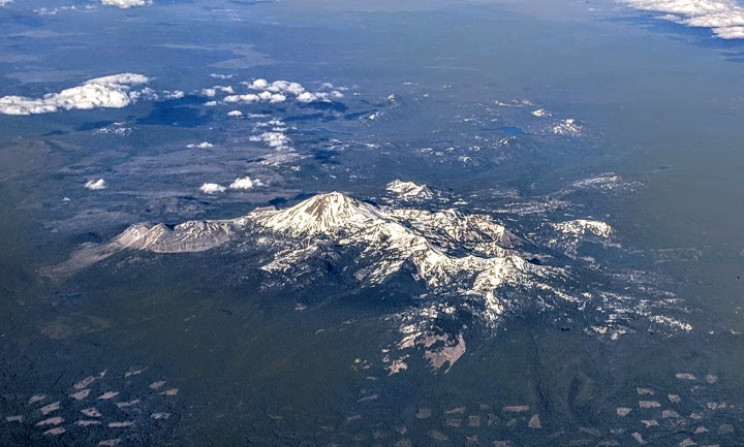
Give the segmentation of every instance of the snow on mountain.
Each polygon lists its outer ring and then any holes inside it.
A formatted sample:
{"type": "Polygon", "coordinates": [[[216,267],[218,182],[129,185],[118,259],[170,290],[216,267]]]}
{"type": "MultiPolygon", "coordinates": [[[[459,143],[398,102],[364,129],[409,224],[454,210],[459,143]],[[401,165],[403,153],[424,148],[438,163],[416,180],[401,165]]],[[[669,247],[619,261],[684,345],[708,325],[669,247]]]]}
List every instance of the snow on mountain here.
{"type": "Polygon", "coordinates": [[[426,185],[420,185],[413,182],[402,181],[397,179],[385,185],[387,191],[396,195],[399,200],[428,200],[433,198],[434,196],[430,188],[426,185]]]}
{"type": "Polygon", "coordinates": [[[577,251],[582,244],[586,242],[590,242],[597,243],[606,247],[615,247],[619,249],[620,245],[613,241],[613,236],[615,232],[614,228],[605,222],[596,220],[586,219],[577,219],[573,220],[555,223],[549,223],[548,225],[552,230],[552,236],[546,241],[546,245],[562,250],[566,255],[573,256],[577,255],[577,251]]]}
{"type": "Polygon", "coordinates": [[[548,284],[548,278],[562,275],[561,269],[531,264],[516,248],[521,241],[503,226],[486,215],[466,215],[453,210],[434,212],[416,209],[378,208],[339,193],[317,195],[287,210],[258,212],[251,215],[257,225],[275,233],[306,241],[278,252],[273,261],[262,267],[265,271],[282,273],[290,270],[299,263],[317,255],[321,245],[311,243],[314,238],[330,239],[336,246],[361,248],[362,267],[353,275],[364,284],[381,284],[402,270],[405,264],[414,267],[413,276],[433,291],[479,297],[484,306],[483,318],[494,323],[509,305],[499,298],[496,290],[503,286],[538,288],[543,291],[550,291],[554,288],[548,284]],[[287,258],[292,259],[292,263],[282,262],[287,258]]]}
{"type": "MultiPolygon", "coordinates": [[[[591,331],[616,337],[628,332],[624,322],[630,315],[650,316],[655,308],[667,306],[667,300],[656,304],[644,299],[639,304],[632,296],[585,290],[572,265],[546,265],[545,260],[554,258],[549,254],[539,260],[528,250],[536,250],[534,243],[522,240],[489,215],[467,214],[452,209],[438,211],[396,206],[379,207],[338,192],[316,195],[286,209],[260,208],[240,218],[225,220],[188,221],[177,226],[134,224],[106,244],[87,244],[66,262],[42,272],[53,277],[67,276],[123,250],[139,250],[161,253],[201,252],[236,241],[236,250],[247,245],[265,255],[261,267],[269,284],[293,284],[309,272],[311,281],[325,274],[317,268],[317,260],[341,263],[364,288],[382,285],[398,275],[409,275],[427,290],[418,304],[397,316],[403,340],[391,348],[388,357],[390,372],[405,370],[405,350],[415,346],[426,350],[426,358],[435,369],[455,363],[465,352],[465,341],[459,332],[444,334],[436,328],[436,321],[455,318],[464,312],[488,327],[496,326],[505,314],[563,308],[560,303],[571,303],[576,309],[584,309],[588,303],[601,314],[602,324],[594,324],[591,331]]],[[[585,242],[598,243],[606,247],[620,247],[613,240],[614,229],[605,222],[585,218],[546,224],[540,227],[545,248],[562,251],[574,262],[583,262],[576,255],[578,247],[585,242]]]]}
{"type": "Polygon", "coordinates": [[[606,238],[610,237],[614,229],[608,224],[602,221],[581,219],[574,220],[551,224],[555,229],[565,234],[578,235],[592,234],[599,237],[606,238]]]}
{"type": "Polygon", "coordinates": [[[205,251],[228,242],[236,236],[236,232],[244,226],[245,221],[241,219],[209,221],[190,221],[171,227],[161,224],[150,227],[142,224],[132,225],[111,242],[124,248],[152,251],[158,253],[176,253],[205,251]]]}
{"type": "Polygon", "coordinates": [[[249,215],[261,226],[269,230],[298,238],[314,237],[323,234],[329,236],[337,235],[342,232],[355,233],[363,230],[371,225],[379,219],[381,215],[378,210],[370,204],[364,203],[338,192],[317,195],[285,210],[263,210],[249,215]]]}
{"type": "Polygon", "coordinates": [[[137,224],[130,227],[106,245],[87,247],[70,260],[79,266],[69,265],[64,270],[73,272],[124,249],[144,250],[159,253],[196,252],[212,249],[249,233],[267,233],[260,240],[273,254],[272,260],[261,267],[265,272],[287,274],[300,264],[326,252],[348,248],[361,251],[355,278],[363,284],[372,285],[382,284],[409,265],[413,267],[412,276],[428,288],[439,292],[478,297],[485,306],[484,318],[493,321],[508,308],[508,303],[502,301],[496,291],[500,287],[538,288],[542,291],[552,291],[547,279],[562,275],[561,269],[533,264],[527,261],[527,255],[519,252],[520,239],[489,216],[462,213],[455,210],[435,211],[408,208],[378,207],[337,192],[315,195],[292,207],[280,210],[267,208],[258,209],[243,217],[231,220],[191,221],[174,226],[137,224]]]}

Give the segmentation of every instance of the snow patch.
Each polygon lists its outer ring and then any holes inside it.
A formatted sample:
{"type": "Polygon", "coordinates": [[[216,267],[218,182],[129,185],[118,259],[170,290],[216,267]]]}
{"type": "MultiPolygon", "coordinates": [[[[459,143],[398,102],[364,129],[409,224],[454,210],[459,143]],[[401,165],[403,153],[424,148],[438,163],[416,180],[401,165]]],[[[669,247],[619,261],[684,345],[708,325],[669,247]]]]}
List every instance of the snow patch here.
{"type": "Polygon", "coordinates": [[[557,135],[574,136],[581,136],[583,128],[577,124],[575,120],[571,118],[567,118],[553,125],[552,132],[557,135]]]}
{"type": "Polygon", "coordinates": [[[423,184],[420,185],[413,182],[408,182],[397,179],[387,184],[386,187],[387,191],[396,194],[399,199],[404,200],[428,200],[433,198],[433,193],[427,185],[423,184]]]}
{"type": "Polygon", "coordinates": [[[559,223],[551,224],[555,229],[565,234],[579,236],[583,236],[589,234],[604,238],[609,238],[614,230],[611,225],[601,221],[584,219],[576,219],[559,223]]]}

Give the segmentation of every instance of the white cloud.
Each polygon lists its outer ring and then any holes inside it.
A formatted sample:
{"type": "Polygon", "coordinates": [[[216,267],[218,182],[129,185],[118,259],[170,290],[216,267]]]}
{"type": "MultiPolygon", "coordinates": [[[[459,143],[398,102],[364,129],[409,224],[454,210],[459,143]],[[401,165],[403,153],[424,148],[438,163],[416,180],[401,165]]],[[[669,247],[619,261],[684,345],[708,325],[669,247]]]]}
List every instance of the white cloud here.
{"type": "Polygon", "coordinates": [[[106,188],[106,183],[104,179],[100,178],[96,180],[90,180],[85,183],[84,187],[90,190],[101,190],[106,188]]]}
{"type": "Polygon", "coordinates": [[[250,93],[252,94],[236,95],[231,95],[224,98],[224,102],[229,103],[252,103],[259,102],[260,98],[256,94],[250,93]]]}
{"type": "Polygon", "coordinates": [[[187,148],[197,148],[202,149],[213,148],[214,146],[213,144],[205,141],[197,144],[195,143],[191,143],[187,145],[187,148]]]}
{"type": "Polygon", "coordinates": [[[322,98],[321,94],[316,94],[309,92],[303,92],[296,97],[299,102],[308,103],[316,101],[322,98]]]}
{"type": "Polygon", "coordinates": [[[207,194],[211,194],[224,192],[226,189],[225,187],[215,183],[204,183],[200,188],[201,191],[207,194]]]}
{"type": "Polygon", "coordinates": [[[138,0],[101,0],[101,4],[108,6],[114,6],[119,8],[126,9],[137,6],[144,6],[152,3],[152,1],[138,0]]]}
{"type": "Polygon", "coordinates": [[[97,7],[94,5],[85,5],[85,7],[78,8],[76,5],[70,5],[66,6],[63,6],[52,8],[43,7],[32,10],[38,14],[43,16],[46,15],[56,15],[61,12],[72,11],[80,9],[91,10],[97,7]]]}
{"type": "Polygon", "coordinates": [[[273,93],[266,91],[262,92],[258,95],[261,100],[270,102],[271,103],[278,103],[285,102],[287,98],[285,95],[278,93],[273,93]]]}
{"type": "Polygon", "coordinates": [[[263,90],[267,88],[269,84],[267,80],[261,78],[254,80],[251,84],[245,83],[249,88],[259,90],[263,90]]]}
{"type": "Polygon", "coordinates": [[[255,142],[262,142],[273,148],[277,150],[288,150],[292,149],[291,145],[291,141],[283,132],[277,131],[272,131],[270,132],[264,132],[256,136],[251,136],[248,140],[255,142]]]}
{"type": "MultiPolygon", "coordinates": [[[[231,94],[222,100],[226,103],[258,103],[262,102],[275,103],[281,103],[293,98],[299,102],[303,103],[320,102],[320,101],[327,102],[333,99],[338,99],[344,96],[340,91],[334,90],[330,92],[311,92],[306,90],[300,83],[283,80],[278,80],[271,82],[259,77],[251,82],[245,82],[242,84],[258,93],[235,94],[231,94]]],[[[212,97],[217,94],[217,87],[210,89],[204,89],[203,93],[208,96],[212,97]]],[[[333,88],[333,84],[325,83],[322,88],[333,88]]],[[[235,92],[225,90],[226,94],[235,92]]]]}
{"type": "Polygon", "coordinates": [[[239,110],[232,110],[227,113],[228,116],[233,117],[242,117],[243,115],[243,113],[239,110]]]}
{"type": "Polygon", "coordinates": [[[185,96],[185,92],[179,90],[175,90],[171,91],[165,90],[167,91],[163,91],[163,95],[165,99],[180,99],[184,97],[185,96]]]}
{"type": "Polygon", "coordinates": [[[319,102],[327,102],[331,99],[339,99],[343,97],[343,94],[335,90],[331,92],[303,92],[297,96],[297,100],[304,103],[319,102]]]}
{"type": "Polygon", "coordinates": [[[215,97],[218,91],[220,91],[229,94],[234,94],[235,92],[232,86],[227,86],[217,85],[210,88],[206,88],[201,91],[202,95],[209,97],[215,97]]]}
{"type": "Polygon", "coordinates": [[[244,177],[235,179],[229,186],[230,189],[246,190],[257,186],[261,185],[260,180],[252,179],[248,176],[244,177]]]}
{"type": "Polygon", "coordinates": [[[256,103],[260,102],[279,103],[286,101],[286,96],[282,94],[276,94],[266,91],[258,94],[248,93],[250,94],[236,95],[230,95],[224,98],[224,102],[229,103],[256,103]]]}
{"type": "Polygon", "coordinates": [[[276,166],[298,159],[299,155],[292,146],[292,141],[284,132],[287,130],[284,122],[278,119],[273,119],[267,122],[261,122],[256,124],[255,129],[263,132],[249,137],[250,142],[262,142],[276,151],[272,154],[267,154],[261,164],[267,165],[276,166]],[[267,131],[262,130],[267,128],[271,129],[267,131]]]}
{"type": "Polygon", "coordinates": [[[134,73],[123,73],[89,80],[81,85],[46,95],[41,98],[32,98],[12,95],[0,97],[0,113],[10,115],[26,115],[52,113],[62,109],[66,110],[104,108],[123,108],[135,102],[139,98],[153,93],[149,88],[138,91],[131,90],[133,86],[150,82],[146,76],[134,73]]]}
{"type": "Polygon", "coordinates": [[[686,26],[710,28],[716,36],[725,39],[737,39],[744,38],[744,8],[734,0],[621,0],[626,4],[635,9],[663,13],[662,19],[672,21],[686,26]]]}
{"type": "Polygon", "coordinates": [[[306,91],[305,89],[300,83],[281,80],[274,81],[270,83],[267,80],[258,78],[248,85],[249,89],[267,91],[273,93],[288,93],[297,96],[306,91]]]}
{"type": "Polygon", "coordinates": [[[12,0],[0,0],[0,7],[3,7],[13,2],[12,0]]]}

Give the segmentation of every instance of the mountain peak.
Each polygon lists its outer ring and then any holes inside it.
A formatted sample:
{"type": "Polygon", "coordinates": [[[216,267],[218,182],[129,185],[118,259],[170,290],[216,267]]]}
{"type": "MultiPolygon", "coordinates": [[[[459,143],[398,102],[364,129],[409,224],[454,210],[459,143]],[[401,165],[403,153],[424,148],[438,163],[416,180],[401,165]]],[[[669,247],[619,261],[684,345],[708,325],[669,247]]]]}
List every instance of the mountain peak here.
{"type": "Polygon", "coordinates": [[[312,237],[324,233],[333,233],[340,230],[345,230],[368,227],[372,222],[381,219],[378,211],[371,205],[357,200],[340,192],[331,192],[316,195],[290,208],[278,211],[269,215],[258,217],[257,222],[261,225],[275,231],[298,236],[312,237]]]}
{"type": "Polygon", "coordinates": [[[358,207],[362,203],[340,192],[333,192],[318,194],[306,200],[292,209],[301,209],[308,214],[320,219],[325,215],[343,213],[358,207]]]}

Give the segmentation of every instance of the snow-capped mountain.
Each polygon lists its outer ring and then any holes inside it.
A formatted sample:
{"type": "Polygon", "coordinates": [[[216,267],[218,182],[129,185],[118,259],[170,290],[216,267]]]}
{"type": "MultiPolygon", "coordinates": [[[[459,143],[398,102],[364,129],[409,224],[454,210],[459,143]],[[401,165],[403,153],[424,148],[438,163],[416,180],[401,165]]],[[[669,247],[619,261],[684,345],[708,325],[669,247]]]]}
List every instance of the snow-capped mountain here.
{"type": "Polygon", "coordinates": [[[287,273],[297,263],[317,255],[318,251],[340,247],[353,247],[361,250],[359,267],[354,276],[362,283],[370,285],[381,284],[402,270],[405,265],[413,266],[413,276],[433,291],[479,297],[485,306],[484,318],[494,320],[509,306],[494,293],[501,285],[528,288],[536,287],[543,291],[553,290],[546,279],[561,275],[561,269],[531,264],[519,250],[520,239],[490,217],[483,215],[469,215],[453,210],[435,212],[418,209],[388,207],[382,209],[335,192],[315,196],[289,209],[277,211],[264,210],[252,213],[249,217],[258,227],[303,243],[292,243],[274,256],[274,261],[261,267],[266,271],[287,273]],[[285,259],[294,260],[290,265],[285,259]],[[333,246],[326,249],[329,241],[333,246]]]}
{"type": "MultiPolygon", "coordinates": [[[[492,328],[507,314],[570,307],[583,310],[589,306],[597,312],[585,330],[616,337],[627,332],[626,321],[636,315],[658,323],[660,317],[653,309],[666,306],[668,300],[656,303],[596,288],[596,269],[591,284],[579,279],[583,258],[575,256],[583,241],[611,248],[620,247],[612,241],[614,229],[602,221],[581,219],[541,225],[546,256],[532,254],[540,247],[517,236],[491,216],[465,213],[454,209],[430,210],[398,205],[377,206],[337,192],[316,195],[286,209],[259,208],[240,218],[224,220],[189,221],[176,225],[133,225],[106,244],[87,244],[64,263],[46,270],[49,276],[66,276],[124,250],[136,250],[160,253],[180,253],[205,251],[222,246],[230,250],[256,250],[262,255],[256,265],[265,275],[267,287],[313,281],[325,275],[317,260],[335,262],[347,278],[362,287],[382,286],[403,275],[409,275],[426,290],[415,306],[398,315],[403,340],[390,349],[401,351],[414,346],[424,346],[432,366],[451,365],[464,353],[465,343],[459,330],[445,335],[437,329],[435,321],[466,315],[492,328]],[[561,262],[550,254],[565,254],[561,262]]],[[[391,350],[388,357],[390,371],[404,369],[403,357],[394,360],[391,350]]]]}
{"type": "Polygon", "coordinates": [[[114,248],[118,245],[123,249],[125,248],[150,251],[160,253],[198,252],[207,250],[223,244],[234,238],[239,230],[245,226],[245,219],[238,219],[234,220],[214,221],[190,221],[171,227],[164,224],[159,224],[149,227],[143,224],[132,225],[112,241],[110,245],[114,248]]]}
{"type": "Polygon", "coordinates": [[[499,288],[508,286],[564,295],[549,284],[550,280],[561,277],[564,273],[560,268],[534,264],[528,261],[529,255],[520,251],[521,240],[490,216],[462,213],[456,210],[432,211],[410,208],[378,207],[337,192],[316,195],[288,209],[260,208],[241,218],[229,220],[191,221],[173,226],[135,224],[104,246],[87,247],[87,252],[72,258],[82,267],[124,249],[143,250],[160,253],[195,252],[208,250],[250,234],[264,236],[258,238],[259,244],[274,252],[270,261],[260,267],[264,272],[291,275],[293,269],[325,252],[348,249],[359,254],[354,277],[364,285],[381,285],[407,266],[413,277],[435,293],[449,293],[478,298],[483,304],[483,318],[494,322],[510,305],[497,294],[499,288]]]}

